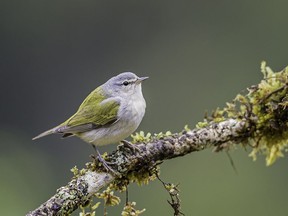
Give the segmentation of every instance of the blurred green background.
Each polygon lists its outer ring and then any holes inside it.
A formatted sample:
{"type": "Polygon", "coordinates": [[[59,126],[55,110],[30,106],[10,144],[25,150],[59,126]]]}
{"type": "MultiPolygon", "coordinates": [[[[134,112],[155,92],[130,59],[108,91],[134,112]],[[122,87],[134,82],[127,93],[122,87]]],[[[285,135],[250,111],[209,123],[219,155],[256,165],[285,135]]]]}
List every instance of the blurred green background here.
{"type": "MultiPolygon", "coordinates": [[[[287,1],[276,0],[232,1],[225,0],[207,1],[194,0],[190,1],[120,1],[32,0],[20,1],[0,0],[0,89],[0,135],[1,139],[0,164],[1,175],[0,182],[0,197],[1,215],[22,215],[37,207],[55,193],[56,189],[69,181],[72,175],[69,169],[76,165],[81,168],[93,152],[92,148],[77,138],[62,139],[55,135],[32,142],[31,138],[39,133],[56,125],[70,116],[89,92],[112,76],[124,71],[132,71],[141,76],[150,76],[149,80],[144,83],[143,89],[147,104],[146,116],[138,130],[155,133],[168,130],[175,132],[181,131],[186,123],[192,128],[196,123],[202,120],[205,112],[223,106],[240,92],[250,85],[257,84],[262,77],[260,71],[260,62],[265,59],[276,72],[287,65],[288,29],[287,1]]],[[[263,156],[254,162],[248,157],[249,151],[239,149],[231,153],[237,168],[238,175],[233,170],[225,153],[213,153],[208,150],[168,161],[161,165],[161,176],[164,181],[176,183],[180,183],[182,210],[187,216],[192,215],[204,216],[208,215],[221,216],[287,215],[288,209],[287,203],[288,189],[287,159],[280,159],[273,166],[266,168],[263,156]]],[[[136,201],[138,209],[147,208],[145,216],[172,215],[172,211],[166,201],[169,197],[158,180],[146,186],[130,185],[130,199],[136,201]]],[[[119,208],[108,208],[109,215],[120,215],[123,202],[119,208]]],[[[116,145],[100,148],[101,152],[114,150],[116,145]]]]}

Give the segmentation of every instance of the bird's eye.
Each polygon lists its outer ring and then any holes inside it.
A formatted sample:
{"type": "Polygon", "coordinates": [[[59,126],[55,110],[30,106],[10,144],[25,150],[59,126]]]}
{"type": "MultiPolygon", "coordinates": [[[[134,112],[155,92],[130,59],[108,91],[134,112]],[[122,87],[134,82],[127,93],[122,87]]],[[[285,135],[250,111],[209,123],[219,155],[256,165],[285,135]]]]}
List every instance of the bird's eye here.
{"type": "Polygon", "coordinates": [[[123,84],[125,86],[126,86],[130,83],[128,81],[124,81],[123,84]]]}

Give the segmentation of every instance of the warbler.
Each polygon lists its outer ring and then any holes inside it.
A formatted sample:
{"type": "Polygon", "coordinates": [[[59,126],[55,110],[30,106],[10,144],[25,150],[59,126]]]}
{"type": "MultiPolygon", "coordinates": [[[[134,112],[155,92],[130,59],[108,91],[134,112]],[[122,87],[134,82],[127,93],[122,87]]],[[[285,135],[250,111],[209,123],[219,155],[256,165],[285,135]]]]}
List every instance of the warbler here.
{"type": "MultiPolygon", "coordinates": [[[[100,157],[101,157],[97,147],[100,146],[120,142],[129,136],[137,129],[141,122],[145,113],[146,103],[142,93],[141,83],[149,77],[139,77],[131,72],[125,72],[113,77],[90,93],[84,100],[74,115],[59,125],[40,134],[32,139],[34,140],[51,134],[62,134],[63,137],[76,136],[88,143],[92,144],[100,157]]],[[[105,163],[103,160],[100,161],[105,163]]]]}

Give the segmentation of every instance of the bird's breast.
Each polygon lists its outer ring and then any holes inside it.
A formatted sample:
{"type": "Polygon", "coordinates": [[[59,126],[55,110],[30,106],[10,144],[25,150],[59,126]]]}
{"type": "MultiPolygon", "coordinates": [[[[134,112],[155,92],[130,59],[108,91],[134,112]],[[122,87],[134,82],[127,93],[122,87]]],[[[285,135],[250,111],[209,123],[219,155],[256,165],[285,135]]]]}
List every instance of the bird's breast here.
{"type": "Polygon", "coordinates": [[[135,98],[131,97],[130,99],[122,101],[119,108],[117,116],[118,120],[110,126],[104,127],[86,132],[81,134],[81,138],[88,142],[89,142],[95,145],[104,145],[109,144],[116,143],[126,138],[132,134],[136,130],[140,124],[145,113],[146,103],[143,97],[144,96],[135,98]]]}
{"type": "Polygon", "coordinates": [[[143,116],[144,116],[146,107],[146,103],[143,97],[144,96],[135,98],[133,96],[129,99],[128,99],[126,104],[124,103],[122,107],[120,107],[118,115],[119,119],[125,122],[129,125],[137,127],[133,130],[136,130],[142,120],[143,116]]]}

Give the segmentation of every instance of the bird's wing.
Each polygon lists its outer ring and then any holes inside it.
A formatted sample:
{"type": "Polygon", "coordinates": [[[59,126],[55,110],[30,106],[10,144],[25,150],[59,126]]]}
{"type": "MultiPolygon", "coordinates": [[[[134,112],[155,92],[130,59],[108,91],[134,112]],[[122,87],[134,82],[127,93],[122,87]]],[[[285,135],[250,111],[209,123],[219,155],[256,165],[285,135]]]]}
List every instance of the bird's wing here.
{"type": "Polygon", "coordinates": [[[79,133],[87,131],[112,124],[116,122],[118,118],[117,114],[120,106],[120,100],[117,98],[111,98],[105,99],[101,89],[97,88],[92,92],[88,96],[83,102],[76,113],[56,129],[56,133],[79,133]]]}
{"type": "Polygon", "coordinates": [[[33,138],[33,140],[52,134],[59,133],[63,134],[63,137],[73,136],[75,134],[87,131],[112,124],[118,120],[118,116],[117,116],[121,101],[119,98],[108,98],[107,100],[100,86],[93,91],[89,94],[80,106],[75,114],[63,123],[51,129],[44,132],[33,138]]]}

